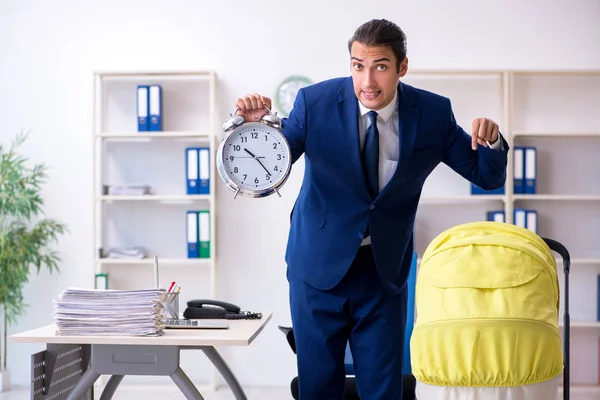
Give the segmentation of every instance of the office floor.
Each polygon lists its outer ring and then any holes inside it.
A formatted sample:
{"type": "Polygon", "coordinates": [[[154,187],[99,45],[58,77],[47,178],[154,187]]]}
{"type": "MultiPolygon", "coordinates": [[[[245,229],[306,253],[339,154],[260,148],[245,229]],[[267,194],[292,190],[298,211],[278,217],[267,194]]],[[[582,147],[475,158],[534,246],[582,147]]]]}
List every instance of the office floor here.
{"type": "MultiPolygon", "coordinates": [[[[136,398],[147,400],[181,400],[185,398],[181,392],[176,388],[169,388],[165,387],[155,388],[132,388],[124,386],[114,394],[113,400],[129,400],[136,398]]],[[[292,399],[290,392],[289,387],[260,387],[255,388],[245,388],[246,394],[249,400],[283,400],[292,399]]],[[[0,393],[0,400],[30,400],[30,394],[28,388],[14,388],[10,391],[0,393]]],[[[233,394],[226,388],[221,388],[215,392],[205,391],[202,394],[206,400],[234,400],[233,394]]],[[[97,390],[94,397],[99,400],[101,392],[97,390]]]]}

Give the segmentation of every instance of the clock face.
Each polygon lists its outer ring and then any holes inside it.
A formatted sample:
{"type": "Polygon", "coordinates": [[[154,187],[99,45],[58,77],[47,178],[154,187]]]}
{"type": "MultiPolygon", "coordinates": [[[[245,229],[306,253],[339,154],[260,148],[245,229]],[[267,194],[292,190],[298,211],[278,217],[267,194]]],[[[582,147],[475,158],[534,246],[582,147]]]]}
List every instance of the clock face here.
{"type": "Polygon", "coordinates": [[[277,107],[280,111],[282,115],[287,117],[292,109],[299,89],[300,89],[313,83],[308,78],[301,76],[290,76],[283,81],[278,87],[275,98],[277,107]]]}
{"type": "Polygon", "coordinates": [[[288,145],[281,133],[275,129],[262,123],[253,122],[245,124],[232,132],[227,138],[223,146],[222,155],[223,169],[235,186],[255,192],[271,189],[286,179],[291,166],[291,162],[288,145]]]}

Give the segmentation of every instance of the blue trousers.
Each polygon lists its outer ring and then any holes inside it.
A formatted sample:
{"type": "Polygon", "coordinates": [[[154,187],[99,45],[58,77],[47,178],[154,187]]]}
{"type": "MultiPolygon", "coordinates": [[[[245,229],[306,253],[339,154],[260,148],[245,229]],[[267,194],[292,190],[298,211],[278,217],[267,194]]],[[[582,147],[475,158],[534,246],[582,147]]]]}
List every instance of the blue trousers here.
{"type": "Polygon", "coordinates": [[[325,291],[319,290],[292,276],[288,277],[290,288],[290,303],[293,329],[296,341],[299,393],[300,400],[341,400],[344,396],[345,377],[344,360],[346,346],[349,340],[355,370],[357,387],[360,397],[367,400],[400,400],[402,396],[402,368],[407,306],[407,286],[397,296],[391,296],[384,290],[378,275],[370,246],[361,246],[347,274],[334,288],[325,291]]]}

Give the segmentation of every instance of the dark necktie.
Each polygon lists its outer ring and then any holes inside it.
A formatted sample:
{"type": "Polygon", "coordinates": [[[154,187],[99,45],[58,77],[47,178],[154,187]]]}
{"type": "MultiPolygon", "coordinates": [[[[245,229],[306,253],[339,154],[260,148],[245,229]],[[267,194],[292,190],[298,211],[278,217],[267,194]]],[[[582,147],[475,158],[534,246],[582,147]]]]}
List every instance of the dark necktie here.
{"type": "Polygon", "coordinates": [[[375,199],[379,191],[378,165],[379,163],[379,134],[377,126],[377,113],[374,111],[369,111],[368,114],[371,124],[366,131],[365,141],[362,154],[362,160],[367,186],[372,199],[375,199]]]}

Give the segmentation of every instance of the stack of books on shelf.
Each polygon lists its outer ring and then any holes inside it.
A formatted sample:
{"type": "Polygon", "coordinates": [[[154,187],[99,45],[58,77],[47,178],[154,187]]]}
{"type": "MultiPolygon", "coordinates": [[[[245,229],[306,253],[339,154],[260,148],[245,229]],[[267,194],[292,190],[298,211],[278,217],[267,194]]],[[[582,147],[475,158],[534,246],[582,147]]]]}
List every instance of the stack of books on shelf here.
{"type": "Polygon", "coordinates": [[[70,288],[63,291],[54,301],[54,321],[57,335],[78,336],[86,335],[99,336],[160,336],[163,332],[163,309],[162,305],[165,299],[166,293],[164,289],[118,290],[103,290],[70,288]]]}
{"type": "Polygon", "coordinates": [[[152,194],[151,189],[149,185],[103,185],[102,190],[102,195],[127,195],[131,196],[136,195],[148,195],[152,194]]]}

